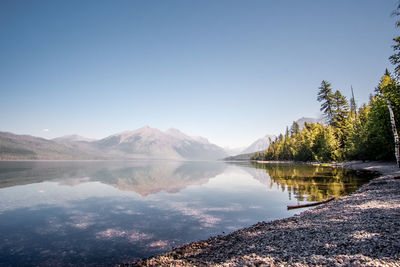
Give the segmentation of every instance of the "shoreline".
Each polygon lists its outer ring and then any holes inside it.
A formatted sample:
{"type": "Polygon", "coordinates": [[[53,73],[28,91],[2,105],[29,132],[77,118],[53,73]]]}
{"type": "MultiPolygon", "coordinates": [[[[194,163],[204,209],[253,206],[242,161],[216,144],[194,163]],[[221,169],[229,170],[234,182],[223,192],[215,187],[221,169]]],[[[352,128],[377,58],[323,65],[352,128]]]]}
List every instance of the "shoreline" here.
{"type": "Polygon", "coordinates": [[[280,265],[291,266],[325,265],[332,266],[383,266],[400,266],[400,170],[394,163],[376,162],[347,162],[327,164],[334,167],[341,167],[356,170],[365,170],[379,172],[380,176],[359,188],[356,192],[288,218],[267,222],[260,222],[249,227],[237,230],[225,236],[221,235],[204,240],[190,243],[176,248],[170,252],[131,263],[131,266],[260,266],[280,265]]]}

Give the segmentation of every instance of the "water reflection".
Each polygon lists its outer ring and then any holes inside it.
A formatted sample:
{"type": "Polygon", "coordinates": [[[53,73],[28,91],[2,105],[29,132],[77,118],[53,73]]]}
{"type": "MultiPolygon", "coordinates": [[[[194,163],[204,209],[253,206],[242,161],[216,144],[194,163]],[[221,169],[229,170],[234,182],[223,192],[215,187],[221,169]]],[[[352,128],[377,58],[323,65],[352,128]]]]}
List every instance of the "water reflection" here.
{"type": "Polygon", "coordinates": [[[170,193],[175,193],[191,185],[200,185],[206,183],[209,179],[222,173],[226,167],[226,164],[219,162],[190,162],[168,161],[108,161],[104,162],[98,161],[31,161],[9,162],[0,162],[0,188],[49,181],[56,181],[63,185],[69,185],[73,186],[81,183],[92,182],[96,181],[113,186],[121,190],[128,191],[133,191],[143,196],[154,194],[163,190],[170,193]]]}
{"type": "Polygon", "coordinates": [[[293,197],[299,201],[321,201],[331,196],[337,197],[347,195],[357,190],[361,185],[366,183],[375,175],[369,172],[358,172],[342,168],[336,168],[325,166],[318,166],[302,164],[277,164],[252,162],[250,163],[235,163],[241,166],[245,166],[247,171],[256,179],[270,188],[276,186],[280,188],[282,192],[287,191],[290,199],[293,197]]]}
{"type": "Polygon", "coordinates": [[[228,164],[221,162],[134,161],[130,162],[88,162],[0,162],[0,266],[43,265],[109,265],[126,262],[164,252],[181,244],[232,231],[262,221],[268,221],[290,216],[301,211],[287,211],[286,206],[305,200],[318,200],[328,194],[345,194],[358,186],[363,182],[347,171],[305,166],[242,164],[228,164]]]}

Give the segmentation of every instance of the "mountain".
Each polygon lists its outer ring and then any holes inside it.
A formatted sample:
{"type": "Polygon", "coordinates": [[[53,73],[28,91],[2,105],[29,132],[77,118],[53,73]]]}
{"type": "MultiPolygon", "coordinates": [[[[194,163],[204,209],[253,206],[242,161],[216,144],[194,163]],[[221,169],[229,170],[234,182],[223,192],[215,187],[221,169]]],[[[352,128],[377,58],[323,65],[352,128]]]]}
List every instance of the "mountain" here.
{"type": "Polygon", "coordinates": [[[21,159],[117,159],[165,159],[188,160],[211,160],[220,159],[228,156],[223,149],[211,143],[206,139],[201,137],[192,137],[185,134],[176,129],[170,129],[164,132],[147,126],[136,130],[118,133],[99,140],[92,140],[76,135],[64,136],[51,140],[25,135],[17,135],[10,133],[0,132],[0,159],[16,160],[21,159]]]}
{"type": "MultiPolygon", "coordinates": [[[[236,153],[237,154],[232,154],[228,153],[229,157],[225,158],[224,159],[224,160],[231,161],[243,161],[250,160],[252,156],[255,152],[263,151],[267,149],[268,148],[270,144],[270,140],[273,141],[277,138],[273,135],[266,135],[266,136],[257,140],[250,145],[250,146],[243,150],[236,153]]],[[[319,119],[307,117],[302,117],[295,122],[298,123],[301,131],[306,123],[323,123],[322,119],[319,119]]]]}
{"type": "Polygon", "coordinates": [[[52,159],[57,160],[64,159],[68,160],[79,159],[104,159],[100,154],[96,154],[71,146],[64,145],[53,140],[49,140],[42,138],[35,137],[27,135],[18,135],[6,132],[0,132],[0,160],[31,160],[35,159],[40,160],[47,160],[52,159]]]}
{"type": "Polygon", "coordinates": [[[79,135],[74,134],[76,135],[67,135],[60,137],[52,139],[53,140],[57,142],[77,142],[75,141],[84,142],[91,142],[96,140],[94,139],[87,138],[79,135]]]}
{"type": "Polygon", "coordinates": [[[235,150],[228,150],[228,157],[224,158],[224,160],[229,161],[245,161],[250,160],[254,153],[257,152],[266,150],[269,146],[271,141],[275,140],[277,136],[271,135],[267,135],[262,138],[258,139],[249,146],[247,148],[239,150],[233,151],[235,150]],[[236,152],[237,153],[232,153],[232,152],[236,152]]]}
{"type": "Polygon", "coordinates": [[[222,148],[210,143],[207,139],[199,137],[192,137],[185,134],[176,129],[170,129],[165,132],[147,126],[133,131],[127,131],[115,134],[100,140],[92,142],[97,148],[114,157],[131,158],[176,159],[205,160],[211,160],[223,158],[227,155],[222,148]]]}
{"type": "Polygon", "coordinates": [[[323,122],[322,119],[319,119],[307,117],[303,117],[299,119],[295,122],[299,125],[300,129],[301,130],[302,130],[306,122],[310,124],[313,123],[321,123],[323,122]]]}
{"type": "Polygon", "coordinates": [[[234,156],[239,154],[247,148],[245,147],[241,147],[235,148],[225,147],[224,149],[227,155],[230,156],[234,156]]]}
{"type": "Polygon", "coordinates": [[[229,161],[245,161],[250,160],[254,153],[257,152],[266,150],[269,146],[270,145],[270,141],[276,140],[276,136],[272,135],[267,135],[262,138],[258,139],[249,146],[246,148],[236,152],[235,154],[227,154],[230,156],[223,159],[229,161]]]}
{"type": "Polygon", "coordinates": [[[241,154],[248,154],[265,150],[269,147],[271,141],[275,140],[276,136],[272,135],[267,135],[257,140],[251,144],[251,145],[241,152],[241,154]]]}

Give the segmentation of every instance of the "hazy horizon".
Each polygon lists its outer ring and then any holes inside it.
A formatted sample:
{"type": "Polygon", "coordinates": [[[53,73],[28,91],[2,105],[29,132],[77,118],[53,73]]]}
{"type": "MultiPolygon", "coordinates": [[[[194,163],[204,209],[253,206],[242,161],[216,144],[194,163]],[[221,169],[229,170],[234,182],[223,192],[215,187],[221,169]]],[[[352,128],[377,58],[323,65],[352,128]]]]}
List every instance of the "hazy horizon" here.
{"type": "Polygon", "coordinates": [[[391,14],[399,1],[296,1],[119,1],[16,1],[6,0],[0,2],[0,88],[3,102],[0,106],[0,131],[37,136],[49,139],[72,134],[98,139],[123,131],[137,129],[147,125],[164,131],[173,127],[191,136],[201,136],[222,147],[245,147],[267,134],[277,135],[294,121],[302,117],[318,118],[320,113],[316,95],[322,79],[330,81],[333,87],[348,96],[352,85],[358,105],[366,102],[386,69],[393,69],[387,58],[393,53],[392,38],[399,34],[391,14]]]}

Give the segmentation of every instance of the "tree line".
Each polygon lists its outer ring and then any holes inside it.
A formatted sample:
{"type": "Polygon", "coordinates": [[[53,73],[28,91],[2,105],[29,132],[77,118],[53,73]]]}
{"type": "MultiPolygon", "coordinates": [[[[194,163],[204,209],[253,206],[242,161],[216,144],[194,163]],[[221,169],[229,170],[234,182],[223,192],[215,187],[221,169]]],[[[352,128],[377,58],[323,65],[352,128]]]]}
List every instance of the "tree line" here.
{"type": "Polygon", "coordinates": [[[331,83],[323,79],[319,88],[317,99],[321,104],[321,110],[323,114],[323,122],[314,124],[305,123],[303,129],[295,122],[282,134],[275,140],[271,140],[271,144],[267,150],[255,154],[252,159],[257,160],[283,160],[327,162],[334,161],[359,160],[386,160],[390,161],[395,159],[395,147],[390,112],[387,106],[389,102],[393,111],[395,124],[400,126],[400,85],[397,79],[386,70],[368,103],[357,108],[353,93],[349,101],[339,90],[333,90],[331,83]]]}

